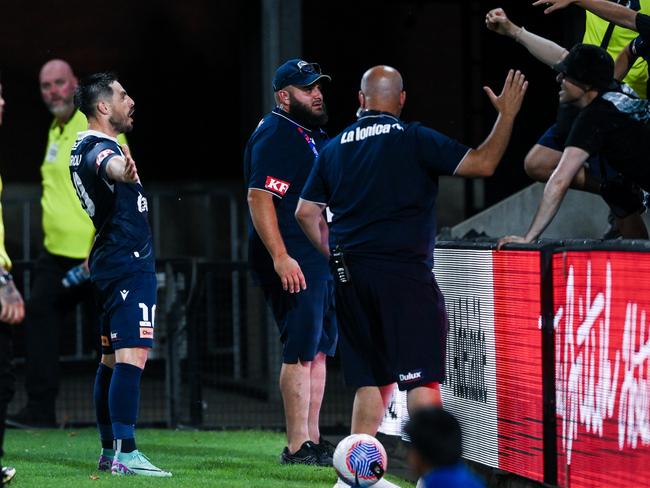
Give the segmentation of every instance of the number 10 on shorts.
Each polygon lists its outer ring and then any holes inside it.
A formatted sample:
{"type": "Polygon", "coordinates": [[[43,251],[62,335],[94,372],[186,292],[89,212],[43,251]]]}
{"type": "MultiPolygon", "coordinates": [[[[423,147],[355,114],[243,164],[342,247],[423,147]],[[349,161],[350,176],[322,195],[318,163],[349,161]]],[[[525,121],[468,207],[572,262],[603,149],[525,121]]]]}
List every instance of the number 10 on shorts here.
{"type": "Polygon", "coordinates": [[[139,323],[140,327],[140,338],[153,338],[154,334],[155,317],[156,305],[152,305],[150,312],[148,305],[144,303],[139,303],[138,305],[142,312],[142,319],[139,323]]]}

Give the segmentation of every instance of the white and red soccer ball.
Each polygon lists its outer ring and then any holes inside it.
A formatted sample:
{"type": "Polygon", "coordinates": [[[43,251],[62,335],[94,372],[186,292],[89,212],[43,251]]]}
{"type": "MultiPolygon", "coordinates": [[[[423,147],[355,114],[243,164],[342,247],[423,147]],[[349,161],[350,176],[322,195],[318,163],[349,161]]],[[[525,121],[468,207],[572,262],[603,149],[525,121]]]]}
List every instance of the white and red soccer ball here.
{"type": "Polygon", "coordinates": [[[387,456],[384,447],[375,437],[365,434],[352,434],[339,442],[333,455],[333,465],[340,479],[349,486],[358,487],[365,487],[373,485],[382,478],[387,468],[387,456]]]}

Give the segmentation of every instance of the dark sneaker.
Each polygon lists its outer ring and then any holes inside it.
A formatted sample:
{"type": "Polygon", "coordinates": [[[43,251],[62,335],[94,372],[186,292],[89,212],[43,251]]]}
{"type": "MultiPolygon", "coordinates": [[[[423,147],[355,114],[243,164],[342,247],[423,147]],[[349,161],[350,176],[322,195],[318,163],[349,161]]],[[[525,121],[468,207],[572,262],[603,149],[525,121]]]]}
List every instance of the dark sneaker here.
{"type": "Polygon", "coordinates": [[[320,462],[321,455],[317,445],[310,441],[306,441],[301,445],[300,449],[293,454],[291,454],[287,446],[285,447],[280,457],[280,464],[294,464],[317,465],[321,465],[320,462]]]}
{"type": "Polygon", "coordinates": [[[24,408],[14,415],[7,415],[5,422],[6,425],[10,427],[26,429],[49,428],[56,428],[57,426],[54,414],[48,415],[36,414],[27,408],[24,408]]]}
{"type": "Polygon", "coordinates": [[[112,465],[115,455],[115,451],[112,449],[106,449],[102,448],[98,462],[97,466],[97,470],[105,472],[111,472],[112,465]]]}
{"type": "Polygon", "coordinates": [[[2,467],[0,468],[1,472],[0,485],[4,486],[5,485],[9,483],[14,477],[16,473],[16,469],[12,467],[2,467]]]}
{"type": "Polygon", "coordinates": [[[320,459],[319,465],[324,466],[333,466],[333,457],[336,446],[330,442],[320,437],[319,442],[315,447],[317,448],[320,454],[320,459]]]}

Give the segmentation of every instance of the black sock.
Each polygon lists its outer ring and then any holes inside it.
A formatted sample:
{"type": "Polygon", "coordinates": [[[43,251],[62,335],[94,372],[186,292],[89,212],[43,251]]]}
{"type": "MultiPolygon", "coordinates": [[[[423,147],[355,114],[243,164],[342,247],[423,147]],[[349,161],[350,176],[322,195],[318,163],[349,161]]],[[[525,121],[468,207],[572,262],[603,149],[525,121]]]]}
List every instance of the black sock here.
{"type": "Polygon", "coordinates": [[[136,450],[136,443],[134,438],[130,438],[128,439],[119,439],[117,445],[118,443],[118,448],[120,452],[125,453],[130,453],[136,450]]]}

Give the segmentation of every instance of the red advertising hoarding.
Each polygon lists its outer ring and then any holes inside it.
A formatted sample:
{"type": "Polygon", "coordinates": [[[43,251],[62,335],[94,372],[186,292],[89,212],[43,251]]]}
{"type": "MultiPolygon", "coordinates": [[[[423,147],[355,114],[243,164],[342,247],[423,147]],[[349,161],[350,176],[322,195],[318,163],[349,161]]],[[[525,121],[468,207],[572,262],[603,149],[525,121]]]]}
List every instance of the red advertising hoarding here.
{"type": "Polygon", "coordinates": [[[558,484],[564,487],[630,487],[649,486],[650,478],[650,325],[647,318],[650,307],[650,254],[637,252],[571,251],[553,255],[555,331],[557,428],[558,438],[558,484]]]}

